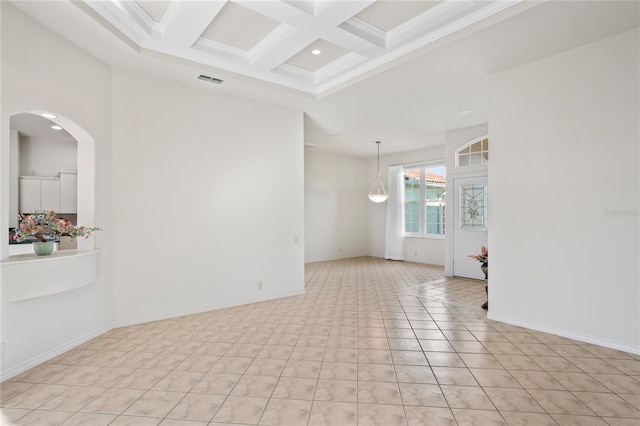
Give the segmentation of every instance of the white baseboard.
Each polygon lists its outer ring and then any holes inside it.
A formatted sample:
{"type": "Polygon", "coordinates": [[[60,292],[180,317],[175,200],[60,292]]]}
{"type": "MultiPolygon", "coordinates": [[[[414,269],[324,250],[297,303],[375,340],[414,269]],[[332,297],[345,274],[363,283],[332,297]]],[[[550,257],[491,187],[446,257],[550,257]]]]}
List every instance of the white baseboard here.
{"type": "Polygon", "coordinates": [[[634,354],[640,355],[640,347],[631,345],[627,343],[599,337],[569,330],[551,327],[536,323],[524,321],[505,316],[492,314],[490,311],[487,315],[488,319],[526,328],[576,340],[634,354]]]}
{"type": "Polygon", "coordinates": [[[113,328],[108,324],[66,342],[50,350],[46,351],[16,365],[6,370],[0,371],[0,382],[10,379],[30,369],[58,356],[84,343],[109,331],[113,328]]]}

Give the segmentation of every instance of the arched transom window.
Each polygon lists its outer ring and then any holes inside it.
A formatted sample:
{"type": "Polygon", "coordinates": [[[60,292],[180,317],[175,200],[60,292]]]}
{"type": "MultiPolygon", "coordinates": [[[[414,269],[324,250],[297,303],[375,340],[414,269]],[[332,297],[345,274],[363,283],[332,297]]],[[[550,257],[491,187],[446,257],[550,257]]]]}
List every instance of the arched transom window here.
{"type": "Polygon", "coordinates": [[[489,140],[487,136],[470,141],[456,150],[456,167],[461,167],[475,165],[487,164],[489,157],[489,140]]]}

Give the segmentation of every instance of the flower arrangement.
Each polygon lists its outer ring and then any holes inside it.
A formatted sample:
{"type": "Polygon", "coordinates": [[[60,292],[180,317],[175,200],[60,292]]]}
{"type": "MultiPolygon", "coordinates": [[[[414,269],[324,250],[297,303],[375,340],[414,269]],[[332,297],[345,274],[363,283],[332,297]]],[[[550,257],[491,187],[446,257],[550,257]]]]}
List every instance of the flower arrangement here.
{"type": "Polygon", "coordinates": [[[488,264],[488,251],[487,247],[483,246],[481,248],[481,252],[480,254],[468,255],[475,260],[478,260],[479,262],[488,264]]]}
{"type": "Polygon", "coordinates": [[[33,236],[38,240],[42,242],[47,242],[46,237],[54,238],[57,236],[68,236],[74,239],[78,237],[88,237],[94,232],[102,229],[95,227],[75,226],[69,221],[58,219],[54,210],[48,211],[37,211],[27,214],[20,214],[18,217],[20,223],[13,238],[15,241],[22,242],[33,236]]]}

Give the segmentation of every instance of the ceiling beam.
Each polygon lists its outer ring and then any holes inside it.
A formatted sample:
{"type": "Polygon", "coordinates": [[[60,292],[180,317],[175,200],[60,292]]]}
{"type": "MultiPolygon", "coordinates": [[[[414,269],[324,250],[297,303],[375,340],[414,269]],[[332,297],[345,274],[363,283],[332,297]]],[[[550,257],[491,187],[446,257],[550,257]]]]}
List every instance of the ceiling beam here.
{"type": "Polygon", "coordinates": [[[172,7],[163,21],[164,30],[162,36],[163,40],[175,48],[190,48],[194,44],[224,6],[226,1],[198,1],[196,2],[173,2],[174,7],[172,7]]]}

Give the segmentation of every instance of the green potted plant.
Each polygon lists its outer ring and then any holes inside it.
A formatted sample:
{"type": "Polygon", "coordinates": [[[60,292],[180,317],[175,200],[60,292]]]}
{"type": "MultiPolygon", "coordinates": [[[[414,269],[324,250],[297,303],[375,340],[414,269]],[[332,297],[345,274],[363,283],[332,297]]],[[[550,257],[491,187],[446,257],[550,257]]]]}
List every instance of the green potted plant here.
{"type": "Polygon", "coordinates": [[[38,240],[33,242],[34,252],[38,255],[48,255],[52,253],[56,237],[67,236],[73,239],[80,237],[88,238],[93,232],[101,230],[99,228],[74,225],[69,221],[57,218],[54,210],[48,211],[35,211],[31,213],[18,215],[19,225],[13,238],[17,242],[25,241],[32,237],[38,240]]]}

